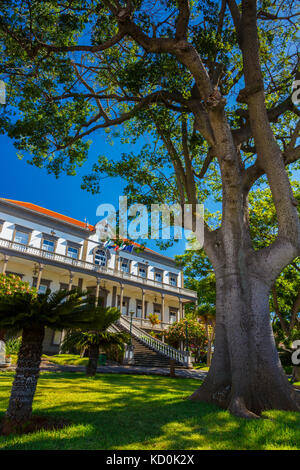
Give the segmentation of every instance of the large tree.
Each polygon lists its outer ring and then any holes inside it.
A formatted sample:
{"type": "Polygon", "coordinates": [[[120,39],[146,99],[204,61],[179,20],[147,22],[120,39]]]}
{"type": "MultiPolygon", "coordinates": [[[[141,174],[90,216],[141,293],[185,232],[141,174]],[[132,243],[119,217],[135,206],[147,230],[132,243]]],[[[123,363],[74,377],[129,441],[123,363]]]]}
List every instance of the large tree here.
{"type": "Polygon", "coordinates": [[[295,395],[280,365],[269,319],[269,292],[282,269],[300,254],[300,225],[287,167],[299,158],[297,109],[291,98],[292,79],[297,79],[296,22],[298,13],[294,10],[292,1],[208,0],[192,3],[187,0],[153,1],[90,0],[28,1],[12,0],[1,3],[0,37],[2,52],[0,61],[4,79],[8,80],[8,104],[18,108],[18,115],[10,114],[10,105],[5,109],[1,120],[2,126],[15,141],[19,152],[30,151],[33,155],[32,162],[58,175],[63,170],[72,173],[86,158],[91,135],[120,124],[125,126],[123,142],[141,142],[138,137],[144,135],[149,141],[137,154],[123,155],[120,161],[112,162],[104,157],[100,158],[94,174],[85,181],[86,186],[97,190],[99,173],[126,176],[129,182],[127,189],[134,200],[147,202],[173,202],[195,204],[204,200],[212,190],[219,192],[218,198],[222,201],[222,221],[219,227],[205,223],[204,249],[213,267],[216,278],[216,336],[214,357],[207,379],[191,399],[217,403],[239,416],[256,417],[265,409],[273,408],[299,410],[295,395]],[[248,220],[248,194],[261,176],[268,183],[275,204],[278,232],[273,244],[259,250],[254,250],[248,220]]]}
{"type": "MultiPolygon", "coordinates": [[[[300,337],[300,270],[299,257],[285,267],[276,280],[270,292],[270,316],[277,347],[281,352],[285,365],[291,365],[292,342],[300,337]]],[[[216,306],[216,284],[212,266],[203,250],[196,251],[186,250],[183,255],[176,256],[177,261],[184,271],[185,277],[185,286],[198,292],[198,307],[195,311],[195,315],[199,317],[215,315],[216,306]]],[[[250,193],[249,202],[249,216],[251,236],[254,248],[258,250],[268,246],[273,243],[277,235],[276,211],[272,199],[271,191],[263,185],[250,193]]],[[[292,186],[295,198],[300,202],[300,184],[292,180],[292,186]]],[[[297,209],[300,213],[300,205],[297,209]]]]}

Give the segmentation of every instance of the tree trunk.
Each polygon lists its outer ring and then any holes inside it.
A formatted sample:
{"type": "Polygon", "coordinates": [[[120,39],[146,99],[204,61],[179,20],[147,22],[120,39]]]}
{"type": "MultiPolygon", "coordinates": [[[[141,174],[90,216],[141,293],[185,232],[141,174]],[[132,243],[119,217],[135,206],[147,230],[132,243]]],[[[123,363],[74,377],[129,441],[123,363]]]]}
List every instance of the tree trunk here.
{"type": "Polygon", "coordinates": [[[299,382],[300,380],[300,366],[294,366],[293,369],[293,382],[299,382]]]}
{"type": "Polygon", "coordinates": [[[89,376],[95,376],[97,371],[98,360],[99,356],[99,346],[93,345],[89,347],[89,359],[88,363],[86,367],[86,375],[89,376]]]}
{"type": "Polygon", "coordinates": [[[210,370],[202,386],[194,392],[190,399],[214,403],[238,416],[252,418],[259,417],[264,410],[273,409],[300,411],[300,405],[297,401],[296,395],[283,370],[278,355],[270,322],[269,303],[269,289],[264,282],[256,277],[250,277],[237,268],[237,272],[222,274],[216,272],[217,284],[217,300],[215,349],[210,370]]]}
{"type": "Polygon", "coordinates": [[[207,359],[206,364],[207,362],[207,367],[210,367],[211,363],[212,355],[212,342],[209,337],[208,339],[207,350],[207,359]]]}
{"type": "Polygon", "coordinates": [[[39,375],[39,369],[41,360],[43,339],[45,330],[43,326],[39,327],[23,329],[22,336],[22,341],[18,357],[16,373],[11,392],[8,408],[6,414],[6,419],[13,424],[18,425],[25,423],[30,419],[32,412],[32,405],[39,375]]]}

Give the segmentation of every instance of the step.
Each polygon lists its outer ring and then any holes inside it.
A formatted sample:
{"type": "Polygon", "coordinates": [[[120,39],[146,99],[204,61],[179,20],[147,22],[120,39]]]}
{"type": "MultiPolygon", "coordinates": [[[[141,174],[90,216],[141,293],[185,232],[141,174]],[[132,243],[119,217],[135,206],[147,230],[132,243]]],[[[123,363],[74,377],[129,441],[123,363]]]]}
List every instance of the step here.
{"type": "MultiPolygon", "coordinates": [[[[167,356],[157,351],[150,346],[144,343],[138,338],[133,335],[132,336],[132,344],[134,347],[134,364],[139,366],[162,367],[169,367],[171,359],[167,356]]],[[[180,362],[174,361],[174,366],[177,368],[186,368],[180,362]]],[[[128,330],[122,325],[118,324],[117,326],[120,330],[128,332],[128,330]]]]}

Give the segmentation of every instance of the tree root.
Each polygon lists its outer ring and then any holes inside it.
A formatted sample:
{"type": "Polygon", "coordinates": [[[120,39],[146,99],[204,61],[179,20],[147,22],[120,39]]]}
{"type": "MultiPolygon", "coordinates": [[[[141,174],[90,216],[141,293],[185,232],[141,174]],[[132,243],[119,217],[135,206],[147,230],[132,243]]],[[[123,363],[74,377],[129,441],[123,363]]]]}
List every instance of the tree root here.
{"type": "Polygon", "coordinates": [[[261,392],[260,396],[261,400],[250,396],[249,395],[247,400],[240,394],[234,393],[230,385],[215,385],[209,381],[207,381],[189,397],[186,399],[193,401],[209,403],[215,404],[221,408],[229,411],[232,415],[248,419],[257,419],[261,418],[261,412],[274,409],[289,411],[300,411],[300,393],[295,392],[294,396],[289,396],[289,394],[284,394],[280,397],[275,395],[274,400],[266,401],[263,393],[261,392]]]}
{"type": "Polygon", "coordinates": [[[260,419],[259,415],[254,413],[248,409],[247,408],[243,399],[244,398],[238,397],[234,397],[236,398],[232,398],[228,408],[228,411],[233,415],[237,417],[239,417],[247,419],[260,419]]]}

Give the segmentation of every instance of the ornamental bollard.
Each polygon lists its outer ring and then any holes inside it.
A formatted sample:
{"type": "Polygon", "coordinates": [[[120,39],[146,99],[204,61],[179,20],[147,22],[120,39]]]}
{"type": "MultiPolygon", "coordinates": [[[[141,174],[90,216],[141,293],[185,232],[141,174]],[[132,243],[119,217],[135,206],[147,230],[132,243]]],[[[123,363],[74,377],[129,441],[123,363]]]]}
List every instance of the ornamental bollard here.
{"type": "Polygon", "coordinates": [[[6,356],[6,349],[5,342],[1,340],[0,341],[0,369],[9,367],[11,363],[11,359],[7,359],[6,356]]]}
{"type": "Polygon", "coordinates": [[[6,363],[6,350],[4,341],[0,340],[0,366],[4,366],[6,363]]]}
{"type": "Polygon", "coordinates": [[[186,351],[184,354],[185,358],[185,364],[187,368],[191,369],[193,368],[191,356],[189,352],[190,351],[186,351]]]}
{"type": "Polygon", "coordinates": [[[131,344],[127,345],[126,344],[125,349],[124,364],[129,365],[133,365],[134,363],[134,346],[131,344]]]}

